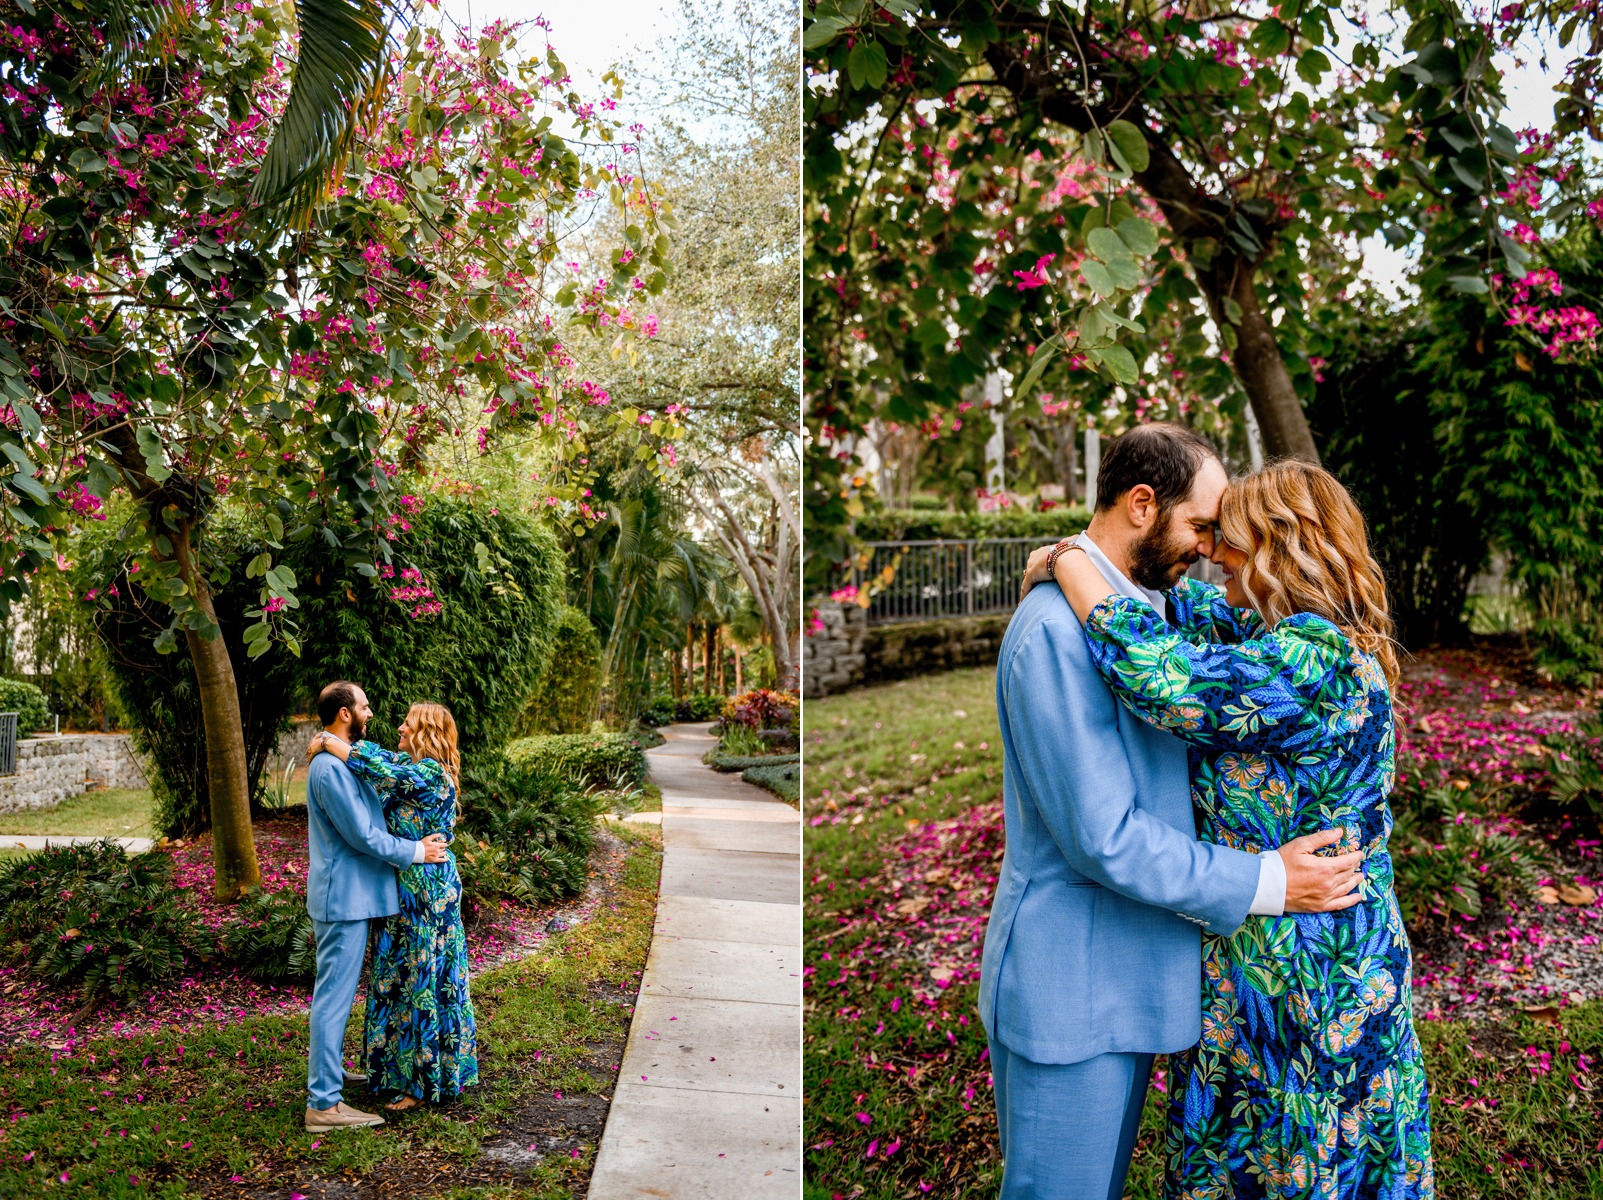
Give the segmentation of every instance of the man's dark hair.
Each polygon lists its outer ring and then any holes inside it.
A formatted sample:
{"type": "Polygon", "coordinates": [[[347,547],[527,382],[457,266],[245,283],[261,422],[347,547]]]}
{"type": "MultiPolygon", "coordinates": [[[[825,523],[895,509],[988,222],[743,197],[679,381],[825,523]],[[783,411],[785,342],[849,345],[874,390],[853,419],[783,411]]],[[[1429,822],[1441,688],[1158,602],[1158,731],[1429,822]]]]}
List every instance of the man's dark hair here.
{"type": "Polygon", "coordinates": [[[338,719],[338,714],[342,708],[350,709],[354,717],[357,706],[356,685],[344,680],[339,680],[326,685],[319,694],[317,705],[319,720],[324,727],[331,725],[338,719]]]}
{"type": "Polygon", "coordinates": [[[1166,511],[1189,495],[1197,472],[1209,458],[1218,459],[1217,452],[1205,438],[1185,426],[1167,422],[1155,422],[1136,426],[1117,437],[1103,450],[1096,482],[1097,511],[1109,511],[1133,487],[1143,484],[1152,487],[1159,511],[1166,511]]]}

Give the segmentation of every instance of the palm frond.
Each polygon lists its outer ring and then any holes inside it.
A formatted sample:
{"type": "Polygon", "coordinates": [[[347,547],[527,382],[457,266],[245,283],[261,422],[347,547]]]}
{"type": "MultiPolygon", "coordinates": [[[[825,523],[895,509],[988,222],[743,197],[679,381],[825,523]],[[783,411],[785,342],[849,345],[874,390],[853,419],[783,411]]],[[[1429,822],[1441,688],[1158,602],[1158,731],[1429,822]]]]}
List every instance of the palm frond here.
{"type": "Polygon", "coordinates": [[[292,72],[290,95],[253,187],[251,201],[292,227],[303,227],[328,193],[335,172],[346,159],[360,125],[373,114],[382,97],[389,72],[386,15],[378,0],[296,0],[300,50],[292,72]]]}
{"type": "Polygon", "coordinates": [[[94,91],[129,71],[136,56],[148,48],[160,46],[172,31],[187,23],[194,11],[192,6],[169,0],[95,0],[87,10],[103,29],[106,47],[94,62],[88,73],[88,90],[94,91]]]}

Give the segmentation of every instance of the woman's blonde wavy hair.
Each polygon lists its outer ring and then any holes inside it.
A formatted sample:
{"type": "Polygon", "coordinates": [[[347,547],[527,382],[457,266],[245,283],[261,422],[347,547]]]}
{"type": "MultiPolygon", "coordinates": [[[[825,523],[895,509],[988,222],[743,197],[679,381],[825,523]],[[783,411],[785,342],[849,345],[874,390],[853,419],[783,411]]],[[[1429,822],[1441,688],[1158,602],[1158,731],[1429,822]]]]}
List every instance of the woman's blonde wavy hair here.
{"type": "Polygon", "coordinates": [[[415,761],[430,757],[440,763],[455,785],[460,786],[460,763],[457,726],[451,712],[442,705],[426,702],[417,702],[410,707],[405,722],[410,726],[409,751],[415,761]]]}
{"type": "Polygon", "coordinates": [[[1303,461],[1281,460],[1232,481],[1221,502],[1220,525],[1225,541],[1248,554],[1239,574],[1242,584],[1269,626],[1294,613],[1307,612],[1324,617],[1340,628],[1354,646],[1372,655],[1379,663],[1394,690],[1400,671],[1383,575],[1369,549],[1365,521],[1343,485],[1327,471],[1303,461]]]}

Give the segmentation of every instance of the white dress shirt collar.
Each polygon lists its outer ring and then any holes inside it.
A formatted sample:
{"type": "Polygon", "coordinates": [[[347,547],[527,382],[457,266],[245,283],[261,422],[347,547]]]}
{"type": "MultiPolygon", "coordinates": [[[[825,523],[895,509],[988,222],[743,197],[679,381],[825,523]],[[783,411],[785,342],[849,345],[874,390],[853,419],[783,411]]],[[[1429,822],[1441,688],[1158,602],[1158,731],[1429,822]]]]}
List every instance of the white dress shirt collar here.
{"type": "Polygon", "coordinates": [[[1163,594],[1137,585],[1115,567],[1087,532],[1079,535],[1078,542],[1109,584],[1120,594],[1130,598],[1143,600],[1150,604],[1163,620],[1168,621],[1167,603],[1163,594]]]}

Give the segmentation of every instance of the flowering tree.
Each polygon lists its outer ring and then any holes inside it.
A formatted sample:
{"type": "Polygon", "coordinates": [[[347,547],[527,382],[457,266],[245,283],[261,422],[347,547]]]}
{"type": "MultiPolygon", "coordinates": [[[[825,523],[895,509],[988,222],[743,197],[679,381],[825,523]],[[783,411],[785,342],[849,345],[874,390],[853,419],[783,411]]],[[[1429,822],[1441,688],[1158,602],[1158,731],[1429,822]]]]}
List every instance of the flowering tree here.
{"type": "MultiPolygon", "coordinates": [[[[1452,3],[1398,3],[1375,22],[1322,0],[1237,5],[1186,2],[1147,9],[1095,2],[1083,6],[827,0],[811,8],[806,164],[812,268],[807,275],[813,436],[809,504],[822,551],[838,559],[854,499],[848,443],[876,417],[916,425],[992,369],[1010,370],[1024,392],[1044,376],[1056,395],[1092,372],[1127,396],[1179,371],[1193,397],[1244,392],[1271,453],[1318,457],[1301,408],[1317,373],[1322,337],[1307,314],[1354,283],[1356,239],[1374,235],[1421,248],[1425,290],[1486,291],[1493,273],[1522,277],[1527,259],[1515,180],[1534,170],[1560,205],[1580,198],[1573,143],[1524,143],[1497,119],[1503,103],[1493,53],[1531,30],[1601,30],[1594,7],[1576,2],[1507,7],[1487,22],[1452,3]]],[[[1559,133],[1595,126],[1588,97],[1572,88],[1559,133]]]]}
{"type": "MultiPolygon", "coordinates": [[[[260,222],[246,203],[287,90],[285,63],[294,43],[279,7],[238,4],[202,20],[169,23],[107,70],[105,29],[93,21],[8,0],[0,6],[0,447],[12,471],[1,479],[0,534],[10,546],[0,598],[21,597],[35,573],[65,564],[74,527],[100,517],[112,493],[126,492],[138,514],[120,531],[133,578],[173,616],[157,645],[187,644],[204,711],[219,896],[257,886],[235,677],[210,598],[224,568],[207,543],[208,518],[224,504],[240,506],[274,548],[289,539],[320,536],[368,575],[396,569],[398,586],[425,588],[391,564],[384,531],[404,515],[393,480],[471,416],[482,444],[511,428],[535,432],[553,447],[545,491],[554,509],[577,508],[586,429],[617,424],[606,390],[579,376],[556,331],[576,328],[631,341],[642,333],[642,305],[666,285],[668,213],[638,168],[634,146],[608,115],[611,97],[589,103],[571,90],[556,52],[517,58],[515,29],[501,24],[454,39],[414,27],[392,66],[398,82],[357,138],[313,230],[282,236],[260,222]],[[563,260],[563,240],[598,207],[628,214],[604,275],[579,279],[563,260]],[[551,131],[559,111],[575,123],[572,141],[551,131]]],[[[246,639],[254,656],[279,643],[296,652],[296,578],[268,552],[249,565],[262,599],[246,639]]]]}

